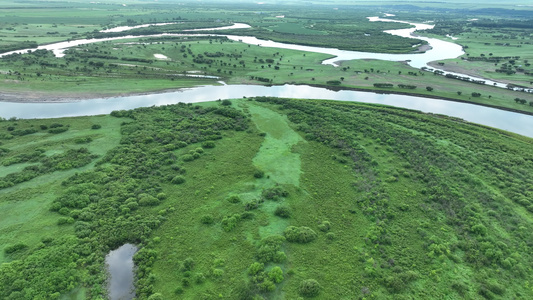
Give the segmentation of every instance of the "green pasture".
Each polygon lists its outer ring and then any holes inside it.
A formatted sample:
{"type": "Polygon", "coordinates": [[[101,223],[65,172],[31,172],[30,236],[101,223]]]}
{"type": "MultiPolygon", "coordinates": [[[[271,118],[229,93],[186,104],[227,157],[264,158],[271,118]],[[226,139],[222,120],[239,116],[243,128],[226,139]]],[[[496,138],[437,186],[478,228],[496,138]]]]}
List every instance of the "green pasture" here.
{"type": "Polygon", "coordinates": [[[22,93],[31,90],[40,97],[99,97],[103,97],[137,93],[154,92],[208,84],[217,84],[215,79],[185,77],[189,74],[217,76],[228,84],[307,84],[327,86],[336,81],[340,88],[352,88],[375,91],[374,83],[391,83],[395,87],[381,90],[388,92],[407,93],[433,97],[442,97],[529,112],[533,110],[527,103],[533,100],[529,94],[451,79],[414,69],[403,63],[372,60],[358,60],[342,62],[340,67],[320,64],[329,55],[249,45],[215,38],[201,39],[168,38],[164,39],[146,39],[123,40],[85,45],[73,50],[63,58],[55,58],[47,54],[44,68],[37,57],[32,65],[20,59],[9,62],[0,63],[0,69],[3,74],[6,92],[22,93]],[[401,89],[398,84],[415,85],[416,89],[401,89]],[[516,103],[515,98],[524,98],[527,104],[516,103]],[[157,59],[155,54],[165,55],[168,59],[157,59]],[[473,92],[480,93],[482,97],[472,97],[473,92]],[[427,91],[426,87],[432,87],[433,91],[427,91]]]}
{"type": "MultiPolygon", "coordinates": [[[[72,229],[57,226],[57,216],[48,210],[50,203],[56,197],[61,181],[77,172],[85,170],[91,165],[76,170],[58,171],[44,176],[40,176],[28,182],[19,184],[17,189],[9,188],[0,190],[0,207],[5,217],[0,220],[0,236],[1,244],[8,245],[15,241],[22,242],[32,247],[38,244],[43,237],[72,234],[72,229]]],[[[119,122],[113,118],[98,116],[87,118],[65,118],[58,121],[54,120],[20,120],[10,123],[4,122],[0,124],[2,132],[5,132],[8,124],[19,130],[25,128],[37,128],[41,125],[49,126],[54,123],[60,122],[69,127],[68,131],[60,134],[36,133],[7,140],[2,140],[1,147],[10,151],[0,157],[4,163],[12,157],[25,153],[31,153],[37,149],[43,149],[48,156],[64,152],[68,149],[78,148],[83,145],[74,142],[81,138],[90,137],[93,141],[88,145],[82,144],[92,152],[101,156],[117,145],[120,134],[118,130],[119,122]],[[103,127],[98,130],[90,129],[96,123],[103,127]]],[[[27,164],[17,164],[6,166],[0,166],[0,178],[12,173],[19,172],[25,167],[33,163],[27,164]]],[[[10,261],[0,252],[0,262],[10,261]]]]}
{"type": "Polygon", "coordinates": [[[461,44],[465,49],[466,54],[460,58],[442,61],[444,64],[444,69],[451,68],[461,71],[476,74],[480,77],[498,80],[531,88],[533,80],[533,75],[527,75],[523,71],[533,73],[533,68],[530,63],[533,59],[533,45],[525,40],[524,32],[517,29],[482,30],[478,28],[470,32],[464,32],[456,35],[459,39],[453,42],[461,44]],[[486,58],[497,57],[513,57],[497,61],[479,61],[473,59],[482,57],[486,58]],[[515,74],[509,74],[496,72],[496,69],[501,69],[504,64],[508,65],[510,70],[515,71],[515,74]],[[517,70],[521,67],[524,71],[517,70]]]}
{"type": "Polygon", "coordinates": [[[257,294],[266,299],[308,298],[313,292],[302,289],[303,282],[311,278],[320,284],[315,299],[351,299],[354,295],[387,299],[402,297],[457,299],[482,295],[525,298],[533,292],[521,283],[530,279],[530,265],[531,205],[526,187],[530,184],[530,139],[449,118],[378,105],[281,99],[267,97],[175,105],[114,112],[109,116],[102,116],[40,120],[7,120],[0,122],[1,182],[16,178],[11,175],[26,166],[46,164],[46,160],[82,147],[96,156],[80,167],[47,173],[0,190],[2,211],[6,212],[0,223],[0,237],[2,244],[1,296],[42,295],[64,299],[97,299],[105,294],[104,255],[124,242],[136,243],[141,249],[136,256],[137,296],[141,299],[199,299],[237,298],[257,294]],[[292,240],[288,228],[308,228],[308,238],[292,240]],[[30,268],[26,265],[44,256],[40,267],[30,268]],[[16,269],[25,276],[25,286],[20,288],[16,269]],[[65,127],[69,130],[52,134],[48,130],[65,127]],[[33,162],[31,152],[44,155],[33,162]],[[266,249],[268,239],[279,239],[266,249]],[[19,250],[9,250],[18,243],[24,247],[19,250]],[[16,158],[24,161],[11,163],[16,158]]]}

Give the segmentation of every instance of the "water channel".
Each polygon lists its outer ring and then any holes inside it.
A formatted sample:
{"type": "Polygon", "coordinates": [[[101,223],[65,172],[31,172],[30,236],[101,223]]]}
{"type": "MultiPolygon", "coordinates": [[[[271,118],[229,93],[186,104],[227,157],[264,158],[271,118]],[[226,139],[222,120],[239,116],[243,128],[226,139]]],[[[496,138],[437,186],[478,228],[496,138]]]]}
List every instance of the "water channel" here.
{"type": "Polygon", "coordinates": [[[135,297],[134,280],[134,274],[133,270],[134,266],[133,259],[133,255],[138,251],[137,247],[131,244],[126,244],[110,252],[106,257],[106,266],[110,277],[108,283],[108,294],[110,300],[130,300],[135,297]]]}
{"type": "MultiPolygon", "coordinates": [[[[472,122],[506,130],[528,136],[533,137],[530,128],[533,128],[533,116],[469,104],[409,96],[350,91],[334,91],[322,88],[288,85],[267,87],[263,86],[231,85],[229,86],[205,86],[169,93],[110,98],[112,99],[92,99],[79,102],[59,103],[14,103],[6,102],[0,103],[0,117],[35,118],[52,118],[68,116],[107,114],[114,110],[129,109],[144,106],[171,104],[181,102],[190,103],[222,99],[261,96],[322,99],[376,103],[407,108],[456,117],[472,122]]],[[[323,63],[335,65],[336,61],[368,58],[393,61],[407,61],[411,66],[419,68],[425,67],[431,61],[458,57],[464,53],[461,46],[453,43],[436,39],[417,37],[427,41],[432,48],[424,53],[408,54],[390,54],[349,51],[335,49],[288,44],[262,40],[253,37],[224,35],[233,40],[256,45],[330,54],[333,58],[323,61],[323,63]]],[[[60,57],[66,49],[89,43],[132,38],[160,36],[213,36],[213,34],[161,34],[144,36],[127,36],[99,39],[91,39],[62,42],[40,46],[39,49],[51,50],[60,57]]],[[[387,31],[390,33],[411,38],[414,31],[431,28],[433,25],[410,23],[401,21],[371,17],[371,21],[401,22],[413,25],[414,28],[387,31]]],[[[247,24],[237,23],[229,27],[220,27],[217,29],[230,29],[249,28],[247,24]]],[[[24,53],[31,49],[10,52],[24,53]]],[[[9,54],[4,52],[0,57],[9,54]]]]}
{"type": "Polygon", "coordinates": [[[223,86],[206,86],[180,90],[175,92],[100,99],[83,100],[76,102],[54,103],[18,103],[6,102],[0,103],[0,117],[8,118],[12,117],[23,118],[56,118],[60,117],[107,114],[114,110],[130,109],[179,103],[192,103],[224,99],[265,96],[307,99],[323,99],[381,104],[412,109],[430,113],[447,115],[460,118],[467,121],[485,125],[517,133],[523,135],[533,137],[533,116],[465,103],[411,96],[342,90],[338,91],[303,85],[264,86],[246,85],[227,85],[223,86]]]}
{"type": "MultiPolygon", "coordinates": [[[[410,96],[342,90],[338,91],[302,85],[264,86],[242,85],[206,86],[180,90],[175,92],[100,99],[94,99],[75,102],[53,103],[20,103],[4,102],[0,103],[0,117],[35,118],[55,118],[62,117],[107,114],[114,110],[163,105],[179,103],[192,103],[216,100],[247,97],[268,96],[307,99],[323,99],[383,104],[456,117],[469,121],[533,137],[533,116],[464,103],[410,96]]],[[[334,65],[341,60],[364,59],[375,59],[395,61],[406,61],[415,68],[424,68],[431,61],[455,58],[463,54],[462,47],[456,44],[436,39],[417,37],[428,42],[432,48],[424,53],[412,54],[385,54],[361,52],[287,44],[262,40],[252,37],[227,35],[229,39],[246,43],[264,46],[330,54],[335,57],[322,62],[334,65]]],[[[135,297],[134,287],[133,256],[138,249],[134,245],[126,244],[106,255],[106,262],[110,278],[108,289],[110,300],[129,300],[135,297]]],[[[70,41],[41,46],[39,48],[53,51],[60,57],[65,49],[85,44],[119,39],[138,38],[138,35],[112,38],[70,41]]],[[[390,33],[410,38],[415,30],[430,28],[433,25],[408,23],[416,28],[387,31],[390,33]]],[[[236,24],[231,27],[218,28],[223,29],[248,28],[247,24],[236,24]]],[[[192,34],[162,34],[146,36],[184,36],[192,34]]],[[[0,57],[17,52],[23,53],[34,48],[1,54],[0,57]]],[[[393,21],[388,19],[368,18],[372,21],[393,21]]],[[[121,28],[114,31],[127,30],[127,28],[121,28]]],[[[492,81],[487,83],[493,85],[492,81]]]]}
{"type": "MultiPolygon", "coordinates": [[[[58,57],[64,56],[64,51],[70,48],[86,44],[123,39],[169,36],[223,36],[232,40],[254,45],[259,45],[265,47],[270,47],[328,54],[332,55],[332,58],[324,60],[322,63],[337,66],[339,61],[361,59],[373,59],[393,61],[405,61],[411,66],[416,68],[442,72],[442,75],[450,74],[471,81],[484,82],[484,84],[502,88],[507,88],[507,84],[459,73],[445,71],[430,67],[429,62],[456,58],[464,54],[462,46],[454,43],[442,40],[414,35],[415,31],[420,30],[431,29],[435,25],[408,22],[399,20],[388,19],[377,17],[368,17],[369,21],[392,22],[407,24],[413,26],[412,28],[384,31],[390,34],[408,38],[414,38],[426,41],[431,49],[421,53],[399,54],[393,54],[366,52],[342,50],[331,48],[318,47],[281,43],[268,40],[262,40],[252,36],[205,34],[196,33],[174,34],[163,33],[163,34],[133,36],[133,35],[106,38],[88,39],[84,39],[61,42],[39,46],[39,48],[18,50],[0,54],[0,58],[7,55],[15,53],[25,53],[36,50],[41,49],[51,50],[58,57]]],[[[250,24],[236,23],[230,26],[185,30],[183,32],[195,32],[251,28],[250,24]]],[[[123,32],[131,29],[150,26],[161,26],[175,23],[158,23],[156,24],[147,24],[128,27],[124,26],[103,30],[100,32],[123,32]]],[[[523,91],[533,93],[533,89],[524,88],[523,91]]],[[[391,17],[391,14],[385,14],[386,17],[391,17]]]]}

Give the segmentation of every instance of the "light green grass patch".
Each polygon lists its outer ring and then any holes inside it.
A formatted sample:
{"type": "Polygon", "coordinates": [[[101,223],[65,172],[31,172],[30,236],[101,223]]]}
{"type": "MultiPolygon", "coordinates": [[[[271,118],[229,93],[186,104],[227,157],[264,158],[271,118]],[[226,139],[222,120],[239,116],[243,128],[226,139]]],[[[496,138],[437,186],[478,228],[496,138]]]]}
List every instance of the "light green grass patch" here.
{"type": "Polygon", "coordinates": [[[255,105],[249,107],[252,118],[259,130],[266,133],[265,141],[263,143],[260,150],[253,160],[255,166],[261,170],[275,182],[281,184],[291,184],[295,186],[299,186],[300,171],[301,167],[300,155],[292,151],[292,147],[297,144],[305,140],[287,125],[287,117],[279,114],[269,109],[255,105]]]}

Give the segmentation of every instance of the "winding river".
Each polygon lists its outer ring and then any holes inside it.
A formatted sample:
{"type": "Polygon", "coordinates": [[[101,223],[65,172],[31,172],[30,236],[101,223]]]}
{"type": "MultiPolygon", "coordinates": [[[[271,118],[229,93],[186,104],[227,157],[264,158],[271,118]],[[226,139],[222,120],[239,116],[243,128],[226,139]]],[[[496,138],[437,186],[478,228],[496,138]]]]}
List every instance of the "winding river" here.
{"type": "MultiPolygon", "coordinates": [[[[259,46],[330,54],[334,58],[326,59],[321,63],[337,66],[339,61],[361,59],[373,59],[393,61],[406,61],[411,67],[435,71],[440,71],[444,75],[450,74],[467,80],[481,82],[485,84],[502,88],[508,88],[507,84],[493,81],[468,75],[441,70],[428,66],[429,62],[456,58],[464,54],[462,46],[448,41],[414,35],[415,31],[430,29],[435,25],[418,23],[375,17],[367,17],[370,22],[394,22],[407,24],[413,26],[412,28],[384,31],[390,34],[408,38],[414,38],[428,42],[430,49],[422,53],[400,54],[391,54],[342,50],[331,48],[317,47],[282,43],[266,40],[262,40],[252,36],[205,34],[198,33],[172,34],[167,33],[152,35],[126,36],[92,39],[84,39],[61,42],[39,46],[38,48],[18,50],[0,54],[0,57],[15,53],[23,53],[40,49],[51,50],[58,57],[62,57],[66,49],[86,44],[123,39],[170,36],[224,36],[232,40],[259,46]]],[[[236,23],[230,26],[185,30],[183,32],[195,32],[240,29],[251,28],[250,24],[236,23]]],[[[169,25],[174,23],[158,23],[133,26],[123,26],[99,31],[101,32],[122,32],[141,27],[169,25]]],[[[522,89],[523,91],[533,93],[533,89],[522,89]]],[[[395,15],[385,14],[387,18],[395,15]]]]}
{"type": "MultiPolygon", "coordinates": [[[[502,129],[527,136],[533,137],[533,116],[469,104],[410,96],[351,91],[338,91],[302,85],[298,86],[292,85],[274,86],[270,87],[247,85],[227,85],[222,86],[206,86],[182,90],[177,92],[112,98],[108,99],[96,99],[64,103],[16,103],[6,102],[0,103],[0,117],[35,118],[52,118],[68,116],[107,114],[114,110],[127,109],[146,106],[171,104],[181,102],[190,103],[222,99],[261,96],[324,99],[384,104],[461,118],[467,121],[502,129]]],[[[366,59],[376,59],[394,61],[407,61],[412,66],[418,68],[428,67],[428,62],[458,57],[464,53],[461,46],[454,43],[431,38],[416,37],[427,41],[432,48],[424,53],[408,54],[388,54],[361,52],[279,43],[245,36],[223,35],[233,40],[256,45],[330,54],[333,58],[323,61],[323,64],[335,65],[339,60],[366,59]]],[[[62,56],[66,49],[89,43],[132,38],[166,36],[213,36],[213,34],[160,34],[141,36],[127,36],[99,39],[91,39],[62,42],[41,46],[37,49],[51,50],[58,56],[62,56]]],[[[402,22],[413,25],[414,28],[386,31],[393,34],[410,38],[416,30],[431,28],[434,25],[410,23],[371,16],[370,21],[402,22]]],[[[212,28],[209,30],[249,28],[247,24],[237,23],[228,27],[212,28]]],[[[25,53],[32,48],[1,54],[0,57],[13,53],[25,53]]],[[[491,81],[486,83],[494,85],[491,81]]]]}
{"type": "Polygon", "coordinates": [[[60,117],[107,114],[114,110],[131,109],[138,107],[156,106],[179,103],[192,103],[210,101],[221,99],[230,99],[248,97],[266,96],[308,99],[323,99],[381,104],[412,109],[430,113],[442,114],[460,118],[472,122],[510,131],[523,135],[533,137],[533,116],[470,104],[412,96],[343,90],[337,91],[321,88],[302,85],[264,86],[248,85],[226,85],[224,86],[205,86],[187,89],[166,93],[99,99],[84,100],[76,102],[54,103],[16,103],[6,102],[0,103],[0,116],[6,118],[12,117],[23,118],[56,118],[60,117]]]}

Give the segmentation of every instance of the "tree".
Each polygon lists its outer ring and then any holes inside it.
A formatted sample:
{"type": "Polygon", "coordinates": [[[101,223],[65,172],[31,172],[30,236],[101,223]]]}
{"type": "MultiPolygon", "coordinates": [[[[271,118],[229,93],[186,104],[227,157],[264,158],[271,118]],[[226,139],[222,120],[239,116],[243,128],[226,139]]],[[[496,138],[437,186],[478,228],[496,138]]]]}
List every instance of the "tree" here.
{"type": "Polygon", "coordinates": [[[268,274],[269,278],[275,283],[280,283],[284,279],[282,270],[279,266],[275,266],[268,274]]]}
{"type": "Polygon", "coordinates": [[[459,96],[463,93],[461,91],[457,91],[457,93],[459,96]]]}
{"type": "Polygon", "coordinates": [[[428,86],[427,85],[426,90],[431,92],[432,90],[433,92],[433,87],[428,86]]]}
{"type": "Polygon", "coordinates": [[[304,296],[312,297],[317,295],[320,291],[320,286],[318,282],[314,279],[308,279],[302,281],[299,287],[299,293],[304,296]]]}

